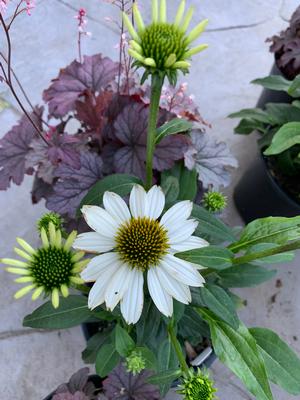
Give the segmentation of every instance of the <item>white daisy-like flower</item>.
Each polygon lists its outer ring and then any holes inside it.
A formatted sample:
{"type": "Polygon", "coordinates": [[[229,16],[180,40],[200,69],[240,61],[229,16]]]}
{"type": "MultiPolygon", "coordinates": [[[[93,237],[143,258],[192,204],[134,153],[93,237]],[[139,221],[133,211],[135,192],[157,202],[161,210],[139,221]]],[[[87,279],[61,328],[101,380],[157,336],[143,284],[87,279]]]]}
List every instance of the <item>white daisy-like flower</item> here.
{"type": "Polygon", "coordinates": [[[108,309],[113,310],[120,301],[121,312],[127,323],[133,324],[138,321],[142,313],[144,297],[144,275],[146,275],[150,296],[161,313],[169,317],[173,314],[173,298],[187,305],[192,300],[189,286],[200,287],[204,285],[204,279],[197,270],[197,266],[174,256],[178,252],[199,248],[209,245],[206,241],[193,235],[198,223],[195,219],[189,219],[192,211],[192,201],[182,201],[174,205],[160,218],[165,206],[165,195],[160,187],[153,186],[147,194],[142,186],[135,185],[130,193],[129,207],[120,196],[112,192],[105,192],[103,199],[104,208],[93,206],[84,206],[82,210],[86,222],[96,232],[89,232],[79,235],[74,243],[73,247],[89,252],[102,253],[92,259],[87,267],[81,274],[82,279],[88,282],[95,282],[89,294],[88,304],[91,310],[105,302],[108,309]]]}

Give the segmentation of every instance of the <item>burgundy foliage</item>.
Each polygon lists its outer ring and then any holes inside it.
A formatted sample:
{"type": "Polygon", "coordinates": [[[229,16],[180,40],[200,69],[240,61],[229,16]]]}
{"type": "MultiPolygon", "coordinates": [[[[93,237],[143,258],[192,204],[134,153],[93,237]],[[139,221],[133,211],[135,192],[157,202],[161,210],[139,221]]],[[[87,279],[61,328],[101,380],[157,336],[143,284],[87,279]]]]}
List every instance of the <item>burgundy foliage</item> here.
{"type": "Polygon", "coordinates": [[[104,381],[103,386],[105,394],[108,400],[157,400],[161,399],[158,388],[151,384],[147,383],[147,379],[152,375],[151,371],[143,370],[140,374],[134,375],[132,373],[128,373],[121,362],[109,375],[107,379],[104,381]]]}
{"type": "Polygon", "coordinates": [[[273,36],[273,37],[267,40],[273,43],[270,48],[270,51],[274,53],[275,57],[276,63],[278,67],[287,79],[293,80],[300,72],[300,39],[299,35],[300,31],[300,7],[298,7],[292,16],[289,27],[278,35],[273,36]]]}

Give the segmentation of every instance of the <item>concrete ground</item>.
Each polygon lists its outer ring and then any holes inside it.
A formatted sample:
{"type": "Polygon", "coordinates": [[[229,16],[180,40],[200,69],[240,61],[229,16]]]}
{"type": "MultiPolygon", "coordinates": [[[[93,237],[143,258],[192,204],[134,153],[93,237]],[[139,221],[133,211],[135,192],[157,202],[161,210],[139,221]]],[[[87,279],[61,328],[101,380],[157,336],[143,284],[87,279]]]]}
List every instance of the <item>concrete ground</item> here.
{"type": "MultiPolygon", "coordinates": [[[[198,5],[195,21],[207,17],[210,21],[209,27],[202,39],[209,44],[209,49],[200,56],[196,57],[187,80],[205,119],[213,124],[212,134],[226,141],[239,161],[240,167],[233,175],[232,188],[255,155],[256,146],[254,137],[233,136],[235,122],[225,118],[229,113],[242,108],[254,106],[258,98],[260,89],[249,84],[252,79],[267,75],[273,62],[264,39],[284,28],[292,12],[298,4],[297,0],[211,0],[187,1],[198,5]]],[[[13,294],[16,289],[11,277],[1,270],[0,299],[0,400],[40,400],[83,365],[80,354],[85,344],[80,327],[70,330],[47,332],[22,328],[22,318],[36,307],[29,299],[13,300],[13,294]]],[[[90,16],[88,29],[93,33],[92,38],[84,39],[84,53],[91,54],[100,52],[117,59],[117,51],[114,47],[118,40],[117,32],[113,24],[105,21],[105,17],[118,15],[114,8],[101,0],[80,1],[76,0],[39,0],[31,17],[21,17],[14,26],[13,35],[14,50],[13,66],[34,104],[40,101],[42,91],[57,74],[60,67],[65,66],[76,57],[76,23],[73,17],[80,6],[86,7],[90,16]]],[[[299,256],[292,264],[278,266],[278,276],[284,285],[277,289],[275,280],[257,288],[241,290],[239,294],[248,300],[248,306],[240,315],[249,326],[265,326],[275,330],[300,353],[300,293],[298,289],[300,283],[299,256]]],[[[31,179],[27,178],[21,187],[13,186],[9,191],[0,193],[0,256],[11,256],[16,236],[23,236],[35,245],[37,241],[34,222],[44,211],[44,205],[32,206],[30,200],[31,179]]],[[[212,369],[221,400],[236,400],[253,399],[225,367],[216,362],[212,369]]],[[[4,135],[19,116],[19,112],[6,87],[0,84],[0,99],[8,102],[8,107],[0,112],[0,136],[4,135]]],[[[231,189],[227,191],[231,201],[225,217],[231,225],[240,225],[241,221],[232,202],[231,189]]],[[[274,399],[287,400],[293,397],[274,387],[274,399]]],[[[145,9],[149,13],[149,1],[139,0],[145,9]]],[[[172,12],[179,1],[169,1],[172,12]]],[[[4,39],[0,39],[0,51],[5,50],[4,39]]],[[[170,393],[169,398],[174,399],[175,395],[170,393]]]]}

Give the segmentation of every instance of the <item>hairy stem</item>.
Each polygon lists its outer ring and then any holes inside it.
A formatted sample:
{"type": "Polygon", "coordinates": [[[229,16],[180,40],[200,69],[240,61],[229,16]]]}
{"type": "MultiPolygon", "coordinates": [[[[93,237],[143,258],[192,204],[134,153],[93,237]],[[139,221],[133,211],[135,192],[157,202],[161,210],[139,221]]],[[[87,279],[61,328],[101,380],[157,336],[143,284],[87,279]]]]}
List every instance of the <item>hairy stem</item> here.
{"type": "Polygon", "coordinates": [[[183,353],[179,342],[178,341],[174,328],[174,324],[173,321],[171,321],[168,326],[168,331],[171,342],[177,355],[181,368],[184,373],[187,373],[189,369],[183,353]]]}
{"type": "Polygon", "coordinates": [[[252,261],[264,258],[270,256],[283,253],[289,251],[300,249],[300,240],[298,240],[287,244],[275,247],[276,248],[267,249],[262,251],[244,255],[233,259],[232,262],[233,265],[238,265],[248,263],[252,261]]]}
{"type": "Polygon", "coordinates": [[[148,190],[151,188],[153,179],[153,159],[155,148],[155,144],[157,123],[159,111],[159,106],[161,94],[164,78],[157,74],[152,75],[151,90],[150,109],[148,125],[147,144],[146,167],[146,189],[148,190]]]}

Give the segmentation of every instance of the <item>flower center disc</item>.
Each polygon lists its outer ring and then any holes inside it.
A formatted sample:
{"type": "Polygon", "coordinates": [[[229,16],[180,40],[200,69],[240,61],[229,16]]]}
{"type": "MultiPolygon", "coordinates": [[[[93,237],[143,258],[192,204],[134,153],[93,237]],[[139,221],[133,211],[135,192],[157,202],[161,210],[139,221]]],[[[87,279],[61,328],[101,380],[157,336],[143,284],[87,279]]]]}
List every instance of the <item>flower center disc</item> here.
{"type": "Polygon", "coordinates": [[[67,284],[69,287],[70,279],[72,275],[72,270],[74,266],[74,262],[71,259],[71,253],[66,251],[61,248],[56,248],[51,246],[48,248],[40,248],[34,256],[30,266],[31,274],[34,278],[36,283],[40,286],[44,287],[46,291],[51,291],[55,288],[59,288],[63,284],[67,284]]]}
{"type": "Polygon", "coordinates": [[[124,224],[120,227],[116,238],[117,250],[122,260],[127,263],[133,268],[136,268],[143,271],[147,271],[152,265],[157,265],[160,259],[166,254],[169,247],[168,240],[167,231],[162,227],[158,221],[145,217],[134,218],[124,224]]]}
{"type": "Polygon", "coordinates": [[[158,68],[164,68],[166,61],[171,54],[176,54],[177,61],[181,60],[183,56],[187,49],[187,47],[185,44],[185,37],[183,33],[174,25],[166,23],[160,23],[158,24],[152,24],[146,28],[142,35],[141,39],[141,43],[143,54],[145,58],[150,58],[154,59],[158,68]]]}

